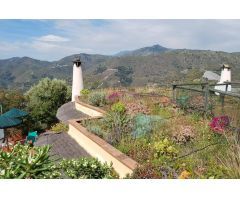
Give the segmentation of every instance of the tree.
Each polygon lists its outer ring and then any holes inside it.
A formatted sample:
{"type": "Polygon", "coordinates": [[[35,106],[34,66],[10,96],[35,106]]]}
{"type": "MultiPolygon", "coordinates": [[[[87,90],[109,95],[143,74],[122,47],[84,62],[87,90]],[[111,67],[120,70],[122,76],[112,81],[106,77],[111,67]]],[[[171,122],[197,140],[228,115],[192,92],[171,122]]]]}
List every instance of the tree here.
{"type": "Polygon", "coordinates": [[[12,90],[0,90],[0,104],[2,105],[2,109],[3,113],[14,107],[16,108],[23,109],[25,106],[25,99],[22,93],[18,91],[12,90]]]}
{"type": "Polygon", "coordinates": [[[122,86],[129,86],[132,82],[132,77],[133,71],[132,67],[128,66],[129,67],[123,66],[118,66],[117,68],[117,72],[114,74],[118,77],[119,77],[120,82],[122,86]]]}
{"type": "Polygon", "coordinates": [[[100,65],[96,68],[95,73],[96,74],[102,73],[107,70],[107,67],[104,65],[100,65]]]}
{"type": "Polygon", "coordinates": [[[30,90],[26,93],[26,97],[28,101],[27,108],[30,114],[30,120],[34,123],[35,127],[33,128],[39,128],[44,129],[48,127],[58,120],[56,118],[57,109],[62,105],[70,100],[70,88],[65,81],[61,80],[54,79],[52,80],[48,78],[44,78],[36,85],[30,88],[30,90]]]}

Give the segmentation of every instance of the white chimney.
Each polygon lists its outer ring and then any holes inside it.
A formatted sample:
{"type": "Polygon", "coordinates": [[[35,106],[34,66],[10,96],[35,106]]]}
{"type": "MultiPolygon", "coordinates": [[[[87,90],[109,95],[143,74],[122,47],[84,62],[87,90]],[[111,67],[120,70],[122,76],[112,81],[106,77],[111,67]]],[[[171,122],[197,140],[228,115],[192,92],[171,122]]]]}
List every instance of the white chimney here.
{"type": "Polygon", "coordinates": [[[76,96],[79,96],[80,95],[80,91],[83,89],[83,79],[81,66],[81,62],[79,58],[73,61],[73,72],[72,89],[72,102],[75,101],[76,96]]]}
{"type": "MultiPolygon", "coordinates": [[[[220,81],[216,84],[222,84],[226,82],[231,82],[231,69],[228,65],[224,64],[222,67],[221,75],[220,77],[220,81]]],[[[215,86],[215,89],[219,90],[226,91],[226,87],[227,87],[227,91],[231,91],[231,85],[228,85],[228,87],[225,85],[220,85],[218,86],[219,85],[215,86]]],[[[216,94],[220,95],[217,93],[216,93],[216,94]]]]}

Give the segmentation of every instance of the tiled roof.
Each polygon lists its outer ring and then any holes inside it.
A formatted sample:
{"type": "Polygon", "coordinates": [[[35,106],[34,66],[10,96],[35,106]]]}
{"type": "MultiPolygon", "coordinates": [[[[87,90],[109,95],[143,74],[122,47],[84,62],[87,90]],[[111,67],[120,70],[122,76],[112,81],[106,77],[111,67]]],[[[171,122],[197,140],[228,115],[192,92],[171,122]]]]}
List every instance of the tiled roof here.
{"type": "Polygon", "coordinates": [[[76,119],[84,117],[86,117],[86,115],[75,109],[75,103],[73,102],[69,102],[63,105],[58,109],[56,117],[61,121],[67,123],[67,120],[72,119],[76,119]]]}
{"type": "Polygon", "coordinates": [[[48,132],[41,134],[35,143],[35,146],[52,145],[52,148],[50,154],[52,155],[56,155],[56,158],[67,158],[69,159],[74,158],[85,157],[89,157],[89,154],[70,136],[66,133],[61,133],[57,134],[53,133],[46,133],[48,132]]]}

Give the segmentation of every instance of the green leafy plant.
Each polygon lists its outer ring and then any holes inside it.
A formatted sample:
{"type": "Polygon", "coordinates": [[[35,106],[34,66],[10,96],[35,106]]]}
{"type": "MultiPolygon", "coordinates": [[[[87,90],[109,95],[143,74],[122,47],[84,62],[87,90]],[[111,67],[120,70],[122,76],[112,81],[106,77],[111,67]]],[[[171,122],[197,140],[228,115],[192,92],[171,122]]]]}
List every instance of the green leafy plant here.
{"type": "Polygon", "coordinates": [[[91,93],[88,98],[88,100],[91,105],[97,106],[100,107],[98,106],[102,106],[106,105],[106,94],[103,92],[93,92],[95,93],[91,93]]]}
{"type": "Polygon", "coordinates": [[[57,133],[66,132],[68,132],[68,125],[67,125],[63,123],[58,123],[54,125],[53,125],[50,130],[57,133]]]}
{"type": "Polygon", "coordinates": [[[107,136],[105,135],[109,135],[100,127],[100,125],[93,123],[89,122],[91,123],[87,123],[86,126],[87,130],[101,137],[101,138],[105,138],[107,136]]]}
{"type": "Polygon", "coordinates": [[[113,104],[110,111],[107,113],[105,118],[104,119],[105,125],[108,129],[110,132],[110,134],[108,136],[108,141],[112,143],[117,143],[120,141],[124,134],[125,134],[129,133],[130,125],[130,121],[131,121],[130,117],[126,114],[126,110],[125,105],[119,102],[114,104],[113,104]]]}
{"type": "Polygon", "coordinates": [[[87,97],[90,93],[90,90],[88,89],[84,89],[80,91],[80,93],[83,97],[87,97]]]}
{"type": "Polygon", "coordinates": [[[64,177],[74,179],[81,179],[79,178],[88,179],[95,179],[114,178],[118,178],[117,174],[113,169],[111,165],[110,166],[106,163],[102,164],[101,162],[96,159],[90,158],[81,158],[79,159],[65,160],[65,159],[60,162],[60,166],[64,175],[64,177]]]}
{"type": "Polygon", "coordinates": [[[59,178],[61,175],[56,166],[50,158],[49,154],[50,146],[38,147],[22,146],[24,145],[16,144],[11,152],[5,152],[0,149],[0,178],[8,179],[9,178],[29,179],[48,178],[59,178]]]}
{"type": "Polygon", "coordinates": [[[155,158],[159,158],[162,157],[162,156],[171,158],[176,157],[176,156],[178,153],[178,151],[170,141],[166,138],[163,140],[158,141],[160,142],[155,142],[154,145],[154,149],[155,151],[154,156],[155,158]]]}
{"type": "Polygon", "coordinates": [[[0,178],[7,179],[42,179],[65,178],[90,178],[94,179],[107,178],[118,178],[118,174],[113,170],[112,166],[106,163],[102,164],[101,162],[94,158],[84,158],[68,160],[63,160],[59,162],[54,162],[52,158],[51,159],[49,153],[51,146],[33,147],[29,147],[31,146],[17,144],[13,148],[11,152],[5,152],[2,150],[0,150],[0,178]]]}
{"type": "Polygon", "coordinates": [[[116,103],[111,106],[111,111],[121,114],[124,114],[126,112],[126,108],[124,104],[120,102],[116,103]]]}

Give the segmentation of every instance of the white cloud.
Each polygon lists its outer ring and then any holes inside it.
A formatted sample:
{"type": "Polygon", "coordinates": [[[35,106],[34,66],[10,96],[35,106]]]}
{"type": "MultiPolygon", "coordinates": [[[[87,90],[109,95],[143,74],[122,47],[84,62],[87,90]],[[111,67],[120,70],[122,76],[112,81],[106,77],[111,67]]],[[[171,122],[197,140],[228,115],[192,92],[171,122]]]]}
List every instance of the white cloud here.
{"type": "Polygon", "coordinates": [[[36,39],[43,42],[65,42],[70,41],[68,40],[70,39],[59,36],[51,34],[49,35],[42,36],[36,39]]]}
{"type": "Polygon", "coordinates": [[[231,52],[236,51],[240,51],[240,20],[105,20],[101,21],[87,20],[55,20],[51,31],[47,34],[33,38],[27,42],[17,42],[0,44],[0,53],[1,57],[9,55],[8,57],[24,55],[47,60],[56,60],[68,55],[80,53],[88,53],[113,54],[123,50],[129,50],[157,44],[170,48],[208,49],[213,50],[219,50],[231,52]]]}

